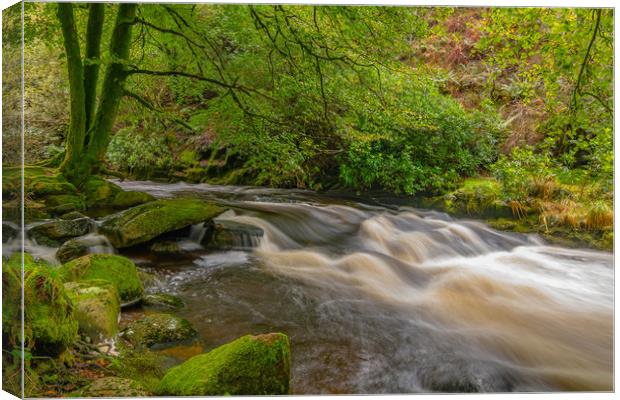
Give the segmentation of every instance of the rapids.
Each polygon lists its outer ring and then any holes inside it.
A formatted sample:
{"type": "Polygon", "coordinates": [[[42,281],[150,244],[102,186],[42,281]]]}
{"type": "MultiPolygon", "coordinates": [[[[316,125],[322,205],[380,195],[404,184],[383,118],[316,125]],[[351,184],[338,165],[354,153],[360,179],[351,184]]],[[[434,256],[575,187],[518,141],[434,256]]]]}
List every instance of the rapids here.
{"type": "MultiPolygon", "coordinates": [[[[297,394],[338,393],[399,393],[445,391],[506,391],[613,390],[613,257],[611,253],[549,246],[536,236],[495,231],[479,221],[453,219],[446,214],[373,200],[320,195],[310,191],[145,182],[115,182],[125,189],[146,191],[157,197],[192,195],[210,199],[231,208],[218,219],[255,226],[263,230],[263,237],[226,252],[195,247],[191,257],[181,259],[157,258],[148,254],[129,254],[135,261],[160,277],[160,288],[180,296],[188,306],[178,313],[189,320],[200,333],[201,345],[197,350],[172,352],[180,360],[198,351],[208,350],[247,333],[283,332],[289,335],[292,348],[292,389],[297,394]]],[[[200,237],[205,233],[193,227],[188,239],[200,237]]]]}

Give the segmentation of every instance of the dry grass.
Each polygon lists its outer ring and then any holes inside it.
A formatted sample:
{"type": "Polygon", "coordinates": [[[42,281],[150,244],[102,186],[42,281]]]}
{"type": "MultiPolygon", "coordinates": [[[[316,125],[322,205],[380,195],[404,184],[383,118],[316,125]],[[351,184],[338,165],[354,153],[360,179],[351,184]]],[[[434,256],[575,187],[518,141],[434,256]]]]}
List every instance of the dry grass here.
{"type": "Polygon", "coordinates": [[[593,203],[588,209],[587,213],[585,217],[585,225],[588,230],[600,230],[607,229],[613,227],[613,221],[614,219],[613,210],[610,205],[603,201],[600,200],[593,203]]]}

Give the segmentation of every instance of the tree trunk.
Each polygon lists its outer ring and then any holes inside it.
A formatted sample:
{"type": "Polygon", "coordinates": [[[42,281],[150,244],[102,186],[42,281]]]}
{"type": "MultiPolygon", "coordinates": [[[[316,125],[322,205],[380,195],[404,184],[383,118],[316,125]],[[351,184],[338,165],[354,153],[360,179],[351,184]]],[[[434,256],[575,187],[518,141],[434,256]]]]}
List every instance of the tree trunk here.
{"type": "Polygon", "coordinates": [[[88,173],[82,157],[84,148],[84,140],[86,128],[84,74],[82,60],[80,54],[80,46],[73,13],[73,5],[69,3],[58,3],[57,16],[61,24],[67,60],[70,94],[70,124],[65,146],[65,157],[60,169],[71,182],[79,182],[84,173],[88,173]]]}
{"type": "Polygon", "coordinates": [[[137,4],[121,3],[119,7],[116,21],[110,44],[110,57],[112,61],[106,69],[99,103],[95,117],[89,131],[90,140],[88,148],[87,161],[95,169],[102,162],[111,137],[111,132],[118,110],[119,104],[123,95],[125,81],[127,76],[124,64],[128,58],[131,41],[131,30],[134,22],[137,4]]]}
{"type": "MultiPolygon", "coordinates": [[[[87,25],[84,68],[85,107],[86,129],[90,129],[95,112],[97,87],[100,61],[100,48],[105,12],[105,4],[101,3],[91,3],[89,6],[89,15],[87,25]]],[[[86,145],[90,139],[86,136],[86,145]]]]}

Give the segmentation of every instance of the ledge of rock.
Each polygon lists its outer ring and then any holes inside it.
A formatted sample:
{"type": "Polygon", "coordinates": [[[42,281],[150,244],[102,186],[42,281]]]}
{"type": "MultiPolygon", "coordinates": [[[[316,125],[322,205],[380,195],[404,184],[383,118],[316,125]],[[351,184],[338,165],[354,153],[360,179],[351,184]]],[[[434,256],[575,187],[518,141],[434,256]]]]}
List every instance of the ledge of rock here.
{"type": "Polygon", "coordinates": [[[224,209],[209,202],[197,199],[181,198],[183,199],[156,200],[130,209],[109,218],[102,225],[101,232],[107,236],[114,247],[119,248],[128,247],[147,242],[165,233],[175,231],[197,223],[209,221],[224,211],[224,209]]]}

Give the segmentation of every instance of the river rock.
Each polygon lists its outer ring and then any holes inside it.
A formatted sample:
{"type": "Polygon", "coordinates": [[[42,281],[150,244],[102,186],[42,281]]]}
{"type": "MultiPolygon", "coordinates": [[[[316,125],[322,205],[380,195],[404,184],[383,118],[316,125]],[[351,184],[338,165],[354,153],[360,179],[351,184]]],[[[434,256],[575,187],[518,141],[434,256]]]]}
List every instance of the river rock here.
{"type": "Polygon", "coordinates": [[[53,195],[47,196],[45,200],[45,204],[51,214],[59,215],[74,211],[84,211],[86,207],[83,197],[79,195],[65,194],[61,194],[59,195],[53,195]]]}
{"type": "Polygon", "coordinates": [[[209,221],[224,211],[221,207],[199,199],[181,198],[154,201],[132,208],[109,218],[104,222],[100,231],[107,236],[114,247],[121,248],[133,246],[137,244],[144,243],[165,233],[175,231],[197,223],[209,221]]]}
{"type": "Polygon", "coordinates": [[[214,220],[210,235],[206,238],[208,247],[215,248],[223,250],[254,247],[259,239],[263,236],[264,232],[261,228],[255,226],[234,221],[224,220],[214,220]]]}
{"type": "Polygon", "coordinates": [[[91,176],[81,185],[81,190],[85,195],[86,205],[88,209],[103,208],[109,207],[116,195],[123,190],[117,185],[99,176],[91,176]]]}
{"type": "Polygon", "coordinates": [[[68,220],[56,220],[42,223],[35,226],[28,231],[28,235],[37,241],[37,243],[53,246],[57,245],[67,239],[70,238],[84,235],[90,232],[94,229],[94,222],[88,218],[78,218],[80,219],[68,220]]]}
{"type": "Polygon", "coordinates": [[[290,385],[290,349],[288,337],[281,333],[271,333],[257,336],[247,335],[204,354],[192,357],[181,365],[171,368],[164,376],[157,388],[157,394],[175,396],[212,396],[235,395],[289,395],[290,385]]]}
{"type": "MultiPolygon", "coordinates": [[[[25,346],[31,349],[34,354],[55,357],[67,348],[76,339],[78,332],[78,323],[75,317],[75,310],[69,297],[65,291],[62,281],[58,277],[54,268],[42,262],[35,261],[33,257],[26,253],[24,257],[24,328],[26,335],[25,346]]],[[[3,341],[7,348],[20,345],[19,339],[22,330],[20,308],[21,310],[21,254],[17,253],[7,261],[3,259],[2,268],[2,279],[3,283],[2,298],[2,321],[3,341]]]]}
{"type": "Polygon", "coordinates": [[[115,287],[111,282],[103,280],[90,280],[79,282],[67,282],[64,286],[76,309],[76,317],[79,327],[79,331],[91,338],[93,343],[98,343],[114,337],[118,331],[118,323],[120,311],[120,299],[115,287]]]}
{"type": "Polygon", "coordinates": [[[143,397],[151,395],[144,387],[134,380],[124,378],[112,377],[104,377],[94,381],[78,394],[79,397],[103,397],[107,398],[120,397],[143,397]]]}
{"type": "Polygon", "coordinates": [[[82,218],[86,218],[86,216],[80,212],[78,211],[71,211],[61,215],[59,218],[65,220],[73,220],[82,218]]]}
{"type": "Polygon", "coordinates": [[[174,309],[181,308],[185,305],[182,300],[176,296],[165,293],[154,293],[143,296],[142,300],[142,304],[145,306],[155,308],[163,308],[174,309]]]}
{"type": "Polygon", "coordinates": [[[131,323],[122,333],[123,337],[135,346],[142,346],[149,347],[158,344],[165,344],[182,341],[192,338],[197,333],[187,320],[170,314],[162,313],[148,315],[131,323]]]}
{"type": "Polygon", "coordinates": [[[100,279],[108,281],[115,285],[121,300],[122,305],[134,303],[140,300],[144,292],[143,285],[138,275],[136,267],[132,261],[122,256],[107,254],[90,254],[71,261],[63,265],[58,271],[65,282],[89,280],[94,279],[100,279]]]}
{"type": "Polygon", "coordinates": [[[56,258],[62,263],[66,263],[72,260],[91,253],[113,253],[113,249],[109,244],[106,238],[102,235],[91,234],[71,239],[63,243],[56,252],[56,258]]]}

